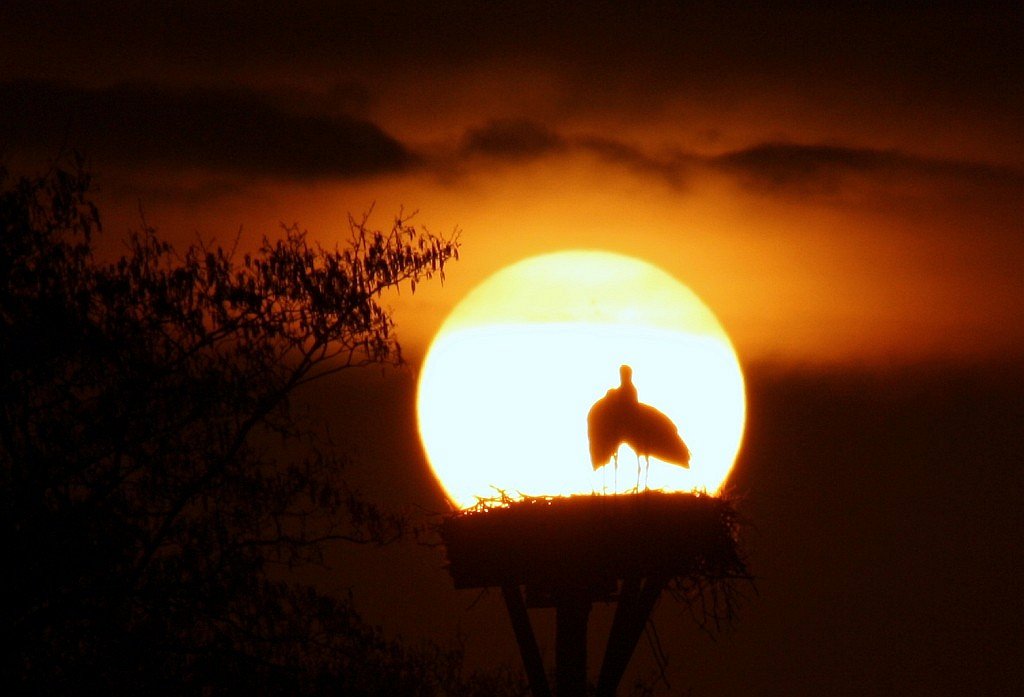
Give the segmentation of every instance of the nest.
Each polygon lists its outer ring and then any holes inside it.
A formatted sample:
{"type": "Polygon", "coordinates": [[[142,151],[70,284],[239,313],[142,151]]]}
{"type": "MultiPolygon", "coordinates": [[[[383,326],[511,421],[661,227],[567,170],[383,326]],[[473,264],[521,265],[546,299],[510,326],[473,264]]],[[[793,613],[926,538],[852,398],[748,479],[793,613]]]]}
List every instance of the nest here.
{"type": "Polygon", "coordinates": [[[599,600],[603,589],[611,594],[622,579],[656,578],[694,581],[702,585],[749,577],[737,540],[738,515],[728,500],[703,494],[648,491],[634,494],[530,498],[500,501],[501,505],[483,505],[451,515],[443,521],[440,532],[447,551],[448,566],[456,588],[525,585],[528,593],[563,588],[594,588],[594,598],[599,600]]]}

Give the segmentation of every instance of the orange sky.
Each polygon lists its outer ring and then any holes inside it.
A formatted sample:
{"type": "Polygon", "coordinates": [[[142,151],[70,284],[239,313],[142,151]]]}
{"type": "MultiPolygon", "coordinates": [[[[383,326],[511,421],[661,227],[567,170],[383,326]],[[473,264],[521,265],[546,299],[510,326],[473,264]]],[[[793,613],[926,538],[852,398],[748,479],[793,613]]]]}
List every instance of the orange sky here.
{"type": "Polygon", "coordinates": [[[590,14],[559,10],[535,28],[508,8],[468,17],[402,6],[395,14],[339,10],[324,21],[341,32],[336,41],[312,20],[320,6],[314,3],[280,30],[305,52],[269,44],[248,59],[237,54],[241,37],[270,41],[277,31],[273,17],[218,24],[198,6],[139,20],[151,30],[195,20],[187,37],[147,41],[117,21],[56,22],[53,44],[43,51],[29,30],[33,9],[15,10],[3,72],[9,115],[7,153],[27,160],[59,149],[62,131],[91,157],[109,227],[115,235],[136,222],[140,202],[149,220],[172,237],[274,234],[279,221],[297,221],[325,240],[338,236],[347,215],[375,204],[381,226],[401,207],[420,210],[419,222],[438,231],[463,228],[464,254],[443,294],[431,290],[397,303],[400,327],[415,354],[463,292],[500,267],[530,254],[573,247],[609,249],[654,261],[691,286],[717,311],[744,356],[808,362],[900,360],[1019,351],[1024,342],[1024,156],[1021,129],[1020,53],[1011,47],[1022,13],[954,7],[919,15],[851,10],[844,14],[782,8],[768,15],[729,8],[688,13],[670,2],[590,14]],[[394,30],[395,45],[374,46],[382,28],[394,30]],[[121,50],[108,41],[124,31],[121,50]]]}
{"type": "Polygon", "coordinates": [[[16,3],[6,30],[0,89],[8,108],[0,150],[17,162],[42,162],[66,141],[85,151],[97,175],[102,208],[114,236],[138,222],[138,206],[169,237],[187,241],[196,231],[228,240],[240,226],[252,240],[295,220],[326,241],[343,236],[346,216],[375,204],[379,226],[403,206],[434,231],[463,229],[464,252],[443,293],[433,288],[395,303],[401,332],[415,355],[460,296],[493,271],[528,255],[572,247],[610,249],[656,262],[689,285],[714,308],[745,358],[820,363],[987,357],[1024,348],[1024,112],[1021,9],[945,4],[922,13],[859,5],[828,10],[780,5],[771,12],[722,6],[712,9],[657,2],[592,10],[491,6],[489,10],[411,5],[330,9],[313,2],[283,16],[222,17],[198,4],[133,19],[57,13],[44,51],[34,7],[16,3]]]}
{"type": "MultiPolygon", "coordinates": [[[[816,191],[814,182],[764,188],[700,165],[680,185],[583,153],[566,152],[515,163],[474,163],[449,181],[426,171],[356,183],[260,184],[245,192],[185,206],[178,201],[143,203],[148,220],[170,235],[187,237],[196,231],[229,240],[240,226],[245,240],[276,232],[279,221],[297,221],[325,241],[344,238],[346,216],[376,206],[373,222],[383,227],[400,208],[420,210],[416,220],[439,233],[462,229],[463,257],[451,268],[446,287],[422,286],[417,294],[394,298],[400,333],[411,355],[418,355],[445,315],[464,293],[499,268],[529,255],[567,248],[606,249],[650,260],[691,286],[718,314],[744,358],[807,362],[910,360],[937,357],[976,357],[1019,350],[1024,344],[1024,228],[1020,184],[995,183],[1001,190],[939,173],[840,174],[816,191]]],[[[105,207],[109,228],[116,230],[138,223],[136,204],[125,199],[105,207]]]]}

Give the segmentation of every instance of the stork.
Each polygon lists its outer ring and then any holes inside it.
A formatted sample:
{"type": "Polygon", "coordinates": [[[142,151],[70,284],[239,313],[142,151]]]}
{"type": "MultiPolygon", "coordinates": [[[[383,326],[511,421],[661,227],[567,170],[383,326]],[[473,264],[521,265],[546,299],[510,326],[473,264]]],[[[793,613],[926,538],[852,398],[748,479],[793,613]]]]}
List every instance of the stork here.
{"type": "Polygon", "coordinates": [[[637,490],[639,486],[641,469],[640,456],[645,458],[647,466],[646,488],[651,456],[668,463],[689,468],[690,452],[670,418],[652,406],[638,402],[637,389],[632,382],[632,368],[623,364],[620,368],[620,386],[610,390],[592,406],[587,416],[589,446],[592,465],[595,470],[606,465],[613,458],[615,462],[616,482],[617,489],[617,450],[622,443],[628,445],[637,454],[637,490]]]}

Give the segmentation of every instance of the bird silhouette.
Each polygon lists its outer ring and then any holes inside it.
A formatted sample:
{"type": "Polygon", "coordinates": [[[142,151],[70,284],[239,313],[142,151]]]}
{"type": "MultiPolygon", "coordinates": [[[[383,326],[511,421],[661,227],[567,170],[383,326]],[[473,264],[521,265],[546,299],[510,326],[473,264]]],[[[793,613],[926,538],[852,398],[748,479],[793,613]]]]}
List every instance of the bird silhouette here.
{"type": "Polygon", "coordinates": [[[604,466],[611,460],[615,461],[615,476],[617,489],[617,450],[622,443],[628,445],[637,454],[637,490],[639,486],[641,470],[640,458],[645,457],[648,477],[650,457],[689,468],[690,452],[670,418],[656,408],[638,401],[637,389],[632,382],[632,369],[624,364],[620,368],[620,386],[610,390],[591,407],[587,418],[590,455],[594,471],[604,466]]]}

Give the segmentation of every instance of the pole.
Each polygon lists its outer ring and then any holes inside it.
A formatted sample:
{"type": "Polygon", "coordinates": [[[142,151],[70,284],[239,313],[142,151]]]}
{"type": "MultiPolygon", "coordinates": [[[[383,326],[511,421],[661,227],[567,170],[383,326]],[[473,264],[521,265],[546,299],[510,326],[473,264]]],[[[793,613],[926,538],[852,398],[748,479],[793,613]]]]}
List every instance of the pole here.
{"type": "Polygon", "coordinates": [[[589,591],[585,588],[565,588],[559,590],[556,599],[556,697],[587,697],[587,626],[591,603],[589,591]]]}
{"type": "Polygon", "coordinates": [[[550,689],[544,669],[542,660],[529,617],[520,589],[517,585],[506,585],[501,588],[526,671],[529,685],[534,697],[551,697],[550,689]]]}
{"type": "Polygon", "coordinates": [[[621,680],[649,617],[662,590],[668,582],[668,578],[658,576],[646,578],[641,586],[641,579],[633,577],[623,581],[617,606],[597,686],[597,697],[614,697],[621,680]]]}

